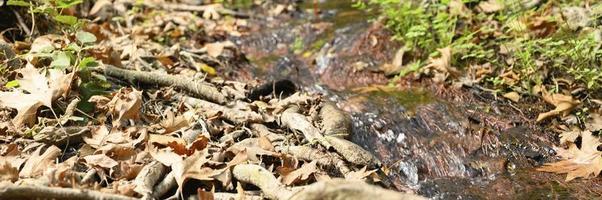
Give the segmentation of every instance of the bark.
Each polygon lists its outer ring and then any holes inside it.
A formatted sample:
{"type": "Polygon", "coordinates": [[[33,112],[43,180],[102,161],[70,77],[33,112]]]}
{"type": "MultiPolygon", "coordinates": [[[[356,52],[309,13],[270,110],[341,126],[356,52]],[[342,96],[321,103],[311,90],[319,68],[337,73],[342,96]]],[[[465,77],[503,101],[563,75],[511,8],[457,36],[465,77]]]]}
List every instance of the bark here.
{"type": "Polygon", "coordinates": [[[105,65],[102,70],[106,76],[118,78],[127,80],[131,82],[136,82],[144,84],[155,84],[161,86],[172,86],[190,93],[196,97],[205,99],[220,104],[225,104],[227,100],[225,96],[214,86],[211,84],[185,76],[175,75],[171,75],[163,73],[153,72],[148,72],[129,70],[123,69],[108,65],[105,65]]]}

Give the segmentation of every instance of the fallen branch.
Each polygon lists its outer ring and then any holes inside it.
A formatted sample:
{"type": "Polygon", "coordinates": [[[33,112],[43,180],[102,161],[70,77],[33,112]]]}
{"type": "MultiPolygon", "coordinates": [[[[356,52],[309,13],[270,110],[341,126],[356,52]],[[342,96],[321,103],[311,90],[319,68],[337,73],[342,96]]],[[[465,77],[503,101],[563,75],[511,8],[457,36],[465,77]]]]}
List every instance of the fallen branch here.
{"type": "Polygon", "coordinates": [[[110,65],[106,65],[101,69],[105,75],[126,80],[133,82],[137,82],[145,84],[155,84],[161,86],[173,86],[179,89],[184,90],[192,94],[196,97],[202,98],[220,104],[225,104],[227,100],[225,96],[214,86],[208,83],[202,82],[186,76],[172,75],[162,73],[137,71],[122,69],[110,65]]]}
{"type": "Polygon", "coordinates": [[[19,186],[8,183],[2,183],[0,186],[0,199],[50,199],[73,200],[101,200],[99,199],[108,200],[133,200],[137,199],[125,196],[85,189],[62,188],[56,187],[50,187],[35,185],[37,186],[19,186]]]}
{"type": "Polygon", "coordinates": [[[255,112],[251,111],[247,111],[230,108],[220,105],[199,99],[183,96],[179,97],[187,104],[204,111],[221,112],[223,118],[238,124],[241,124],[251,122],[263,122],[263,117],[259,114],[255,112]]]}

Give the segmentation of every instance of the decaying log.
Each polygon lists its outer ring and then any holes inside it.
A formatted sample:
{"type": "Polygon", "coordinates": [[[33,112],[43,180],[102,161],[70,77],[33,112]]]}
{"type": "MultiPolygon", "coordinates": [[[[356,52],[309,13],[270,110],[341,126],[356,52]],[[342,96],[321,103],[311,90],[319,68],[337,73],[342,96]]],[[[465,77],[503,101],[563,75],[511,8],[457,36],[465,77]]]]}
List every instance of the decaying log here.
{"type": "Polygon", "coordinates": [[[267,198],[275,200],[283,200],[288,199],[292,196],[292,191],[287,188],[279,181],[276,178],[271,172],[262,167],[258,165],[248,164],[240,164],[235,166],[234,165],[232,172],[234,177],[238,180],[242,182],[251,184],[259,187],[267,198]]]}
{"type": "Polygon", "coordinates": [[[213,103],[199,99],[190,97],[182,96],[181,99],[186,103],[194,107],[205,111],[220,112],[222,113],[222,117],[228,120],[238,124],[242,124],[252,122],[263,122],[263,117],[259,114],[255,112],[251,111],[240,110],[227,107],[213,103]]]}
{"type": "Polygon", "coordinates": [[[336,137],[330,136],[324,136],[325,140],[329,142],[338,154],[339,154],[346,160],[351,163],[358,165],[373,167],[381,167],[381,162],[375,156],[358,145],[347,140],[336,137]]]}
{"type": "Polygon", "coordinates": [[[283,124],[290,129],[301,132],[307,141],[311,143],[317,142],[328,149],[331,145],[324,138],[320,133],[319,129],[313,126],[304,115],[297,113],[298,107],[294,106],[291,106],[282,113],[280,119],[282,124],[283,124]]]}
{"type": "Polygon", "coordinates": [[[213,85],[190,77],[177,75],[171,75],[163,73],[153,72],[146,72],[123,69],[108,65],[106,65],[102,68],[100,68],[104,73],[107,76],[123,79],[132,82],[137,82],[145,84],[154,84],[162,86],[172,86],[190,93],[196,97],[205,99],[220,104],[225,104],[227,101],[226,97],[213,85]]]}
{"type": "Polygon", "coordinates": [[[333,102],[325,101],[322,106],[320,110],[319,115],[322,121],[322,126],[321,130],[325,136],[333,136],[343,138],[348,138],[350,134],[351,128],[351,120],[349,116],[343,111],[338,108],[333,102]]]}
{"type": "Polygon", "coordinates": [[[347,167],[345,162],[337,155],[332,153],[325,152],[306,146],[289,146],[282,148],[282,152],[290,154],[294,156],[299,159],[307,161],[317,161],[318,164],[322,166],[331,167],[338,169],[340,173],[345,175],[352,171],[347,167]]]}
{"type": "Polygon", "coordinates": [[[334,179],[329,181],[323,181],[314,183],[309,186],[304,187],[293,195],[289,200],[336,200],[340,199],[351,200],[365,200],[369,199],[388,200],[426,200],[426,198],[411,194],[406,194],[388,190],[359,181],[349,181],[341,179],[334,179]]]}
{"type": "Polygon", "coordinates": [[[101,199],[106,200],[135,200],[135,198],[114,194],[85,189],[81,189],[65,188],[54,187],[23,185],[20,186],[9,183],[0,183],[0,199],[50,199],[73,200],[97,200],[101,199]]]}

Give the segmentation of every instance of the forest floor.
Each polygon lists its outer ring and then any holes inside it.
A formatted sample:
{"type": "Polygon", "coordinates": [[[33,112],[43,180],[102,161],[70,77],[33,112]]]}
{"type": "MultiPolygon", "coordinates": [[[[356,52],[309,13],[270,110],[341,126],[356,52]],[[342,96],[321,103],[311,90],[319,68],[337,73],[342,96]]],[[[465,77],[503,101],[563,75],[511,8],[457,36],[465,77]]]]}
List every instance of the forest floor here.
{"type": "Polygon", "coordinates": [[[361,2],[331,1],[228,1],[208,4],[201,1],[67,0],[35,1],[8,0],[0,8],[0,85],[0,199],[264,199],[421,199],[425,197],[439,199],[491,199],[503,197],[519,199],[588,198],[601,196],[602,155],[598,135],[602,127],[601,95],[602,33],[598,28],[602,6],[585,1],[517,3],[506,1],[438,1],[431,3],[380,1],[361,2]]]}

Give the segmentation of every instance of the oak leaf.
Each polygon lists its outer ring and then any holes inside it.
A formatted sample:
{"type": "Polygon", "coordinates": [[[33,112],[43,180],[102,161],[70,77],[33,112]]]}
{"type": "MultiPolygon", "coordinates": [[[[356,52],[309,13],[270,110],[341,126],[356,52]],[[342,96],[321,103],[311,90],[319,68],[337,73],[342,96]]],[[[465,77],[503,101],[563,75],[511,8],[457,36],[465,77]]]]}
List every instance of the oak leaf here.
{"type": "Polygon", "coordinates": [[[598,138],[592,135],[591,131],[581,131],[582,143],[580,148],[575,144],[570,144],[570,145],[568,150],[561,150],[557,152],[564,160],[552,163],[548,163],[536,170],[540,171],[567,174],[565,181],[569,181],[579,177],[588,178],[598,176],[602,170],[602,152],[597,150],[598,146],[601,144],[598,138]]]}
{"type": "Polygon", "coordinates": [[[24,78],[17,79],[20,87],[17,90],[8,92],[0,92],[0,105],[16,109],[18,113],[13,120],[13,122],[16,126],[31,125],[35,122],[36,113],[39,107],[43,106],[52,107],[52,102],[69,91],[71,80],[71,75],[66,75],[61,70],[53,69],[48,69],[48,77],[45,76],[39,73],[38,70],[32,67],[27,67],[19,70],[19,72],[24,78]]]}

